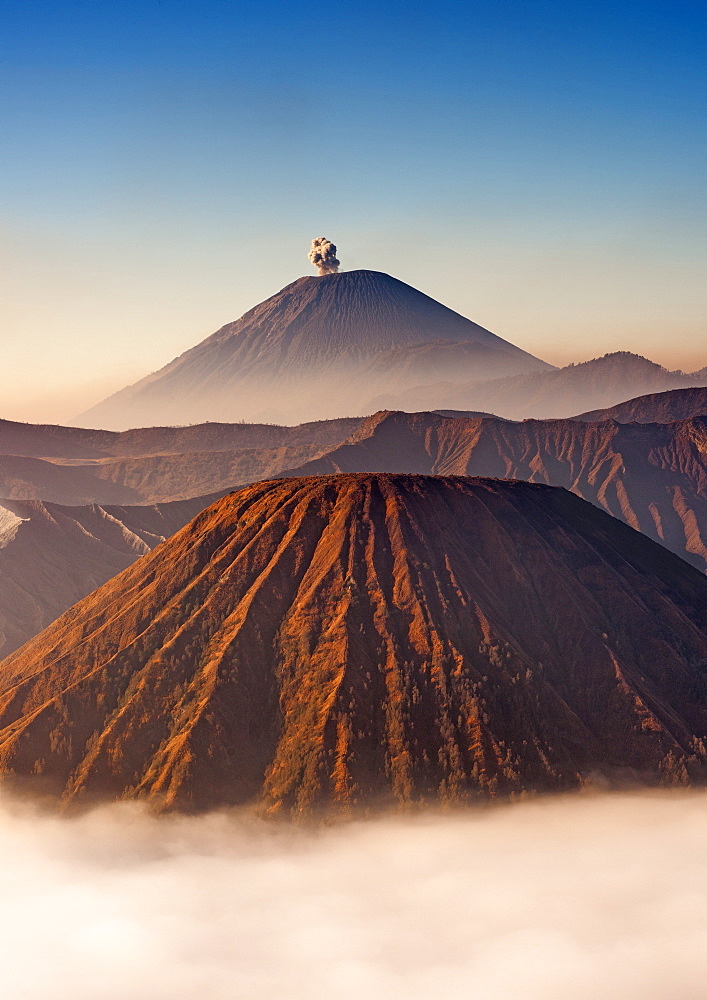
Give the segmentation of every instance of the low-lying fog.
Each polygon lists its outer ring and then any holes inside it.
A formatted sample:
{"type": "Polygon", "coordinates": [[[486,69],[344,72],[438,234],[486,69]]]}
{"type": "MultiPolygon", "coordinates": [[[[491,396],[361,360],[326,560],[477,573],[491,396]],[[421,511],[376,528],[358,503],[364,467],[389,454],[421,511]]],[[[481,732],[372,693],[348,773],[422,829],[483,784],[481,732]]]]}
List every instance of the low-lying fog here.
{"type": "Polygon", "coordinates": [[[358,822],[311,832],[220,814],[197,818],[155,819],[130,806],[111,807],[74,819],[52,818],[6,800],[0,808],[0,993],[9,1000],[399,1000],[599,1000],[704,1000],[707,941],[707,795],[677,793],[565,798],[474,812],[358,822]]]}

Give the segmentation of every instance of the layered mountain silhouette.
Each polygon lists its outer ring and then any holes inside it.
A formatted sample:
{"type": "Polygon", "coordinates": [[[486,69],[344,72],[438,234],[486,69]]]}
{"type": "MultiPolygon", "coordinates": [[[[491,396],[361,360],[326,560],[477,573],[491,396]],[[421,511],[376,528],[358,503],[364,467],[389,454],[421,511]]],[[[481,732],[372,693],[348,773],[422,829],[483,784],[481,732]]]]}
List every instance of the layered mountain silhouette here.
{"type": "Polygon", "coordinates": [[[677,389],[665,392],[648,394],[631,399],[608,408],[590,411],[579,415],[574,419],[586,421],[595,421],[614,420],[624,423],[636,422],[645,423],[666,423],[698,416],[707,416],[707,388],[699,388],[677,389]]]}
{"type": "Polygon", "coordinates": [[[573,416],[581,410],[589,411],[613,406],[630,398],[645,394],[707,385],[707,376],[699,372],[692,375],[669,371],[647,359],[629,352],[616,352],[593,360],[559,369],[531,372],[511,377],[464,383],[462,376],[436,383],[429,378],[402,393],[389,389],[377,396],[371,396],[366,410],[390,409],[412,411],[448,409],[485,411],[511,419],[520,420],[530,418],[548,419],[573,416]]]}
{"type": "Polygon", "coordinates": [[[128,505],[163,503],[229,490],[241,484],[273,475],[289,466],[311,459],[341,442],[361,423],[360,418],[345,418],[290,427],[240,424],[207,424],[183,427],[148,427],[119,433],[48,425],[37,425],[0,421],[0,495],[13,500],[35,499],[74,506],[94,503],[128,505]]]}
{"type": "Polygon", "coordinates": [[[284,449],[320,449],[338,443],[360,423],[360,418],[345,417],[339,419],[306,423],[295,426],[281,426],[272,424],[222,423],[211,422],[186,426],[155,426],[141,427],[122,432],[57,425],[37,424],[0,420],[0,454],[70,462],[103,460],[161,455],[284,449]]]}
{"type": "Polygon", "coordinates": [[[571,420],[513,422],[495,418],[451,418],[429,413],[414,414],[381,412],[366,420],[347,441],[318,459],[283,473],[291,476],[355,472],[394,472],[485,476],[541,482],[566,488],[665,545],[701,570],[707,572],[707,416],[665,424],[623,424],[613,421],[587,423],[571,420]]]}
{"type": "MultiPolygon", "coordinates": [[[[0,424],[0,446],[36,454],[56,453],[55,459],[0,455],[0,487],[12,496],[1,502],[8,528],[0,545],[0,655],[29,639],[73,604],[181,526],[209,502],[209,495],[221,494],[267,475],[293,476],[345,472],[403,472],[494,476],[564,486],[665,545],[703,572],[707,570],[707,451],[705,417],[668,424],[622,425],[615,420],[580,423],[571,420],[511,422],[503,419],[381,412],[363,421],[352,419],[287,428],[241,425],[206,425],[183,428],[149,428],[123,434],[67,428],[0,424]],[[314,457],[312,461],[287,469],[291,462],[314,457]],[[184,498],[184,503],[164,503],[174,497],[184,498]],[[341,438],[353,428],[355,432],[341,444],[341,438]],[[143,454],[160,447],[164,453],[143,454]]],[[[656,407],[670,416],[678,410],[675,395],[694,397],[705,390],[681,390],[633,402],[649,417],[656,407]]]]}
{"type": "Polygon", "coordinates": [[[71,507],[37,501],[0,500],[0,657],[4,657],[34,636],[70,607],[174,533],[217,498],[213,495],[178,502],[148,506],[98,506],[71,507]]]}
{"type": "Polygon", "coordinates": [[[124,389],[81,415],[79,421],[120,428],[157,423],[183,423],[207,420],[276,420],[288,423],[363,412],[362,407],[374,391],[401,391],[425,379],[465,378],[469,381],[547,369],[551,367],[403,282],[381,272],[358,270],[340,273],[300,278],[153,374],[124,389]]]}
{"type": "Polygon", "coordinates": [[[675,555],[569,492],[543,485],[478,479],[392,475],[347,475],[263,482],[221,499],[163,544],[80,603],[0,666],[0,768],[8,780],[62,796],[67,803],[126,797],[146,798],[158,807],[198,808],[253,801],[272,811],[301,813],[317,808],[437,800],[452,802],[538,790],[575,788],[600,777],[611,782],[705,783],[707,723],[707,580],[675,555]]]}

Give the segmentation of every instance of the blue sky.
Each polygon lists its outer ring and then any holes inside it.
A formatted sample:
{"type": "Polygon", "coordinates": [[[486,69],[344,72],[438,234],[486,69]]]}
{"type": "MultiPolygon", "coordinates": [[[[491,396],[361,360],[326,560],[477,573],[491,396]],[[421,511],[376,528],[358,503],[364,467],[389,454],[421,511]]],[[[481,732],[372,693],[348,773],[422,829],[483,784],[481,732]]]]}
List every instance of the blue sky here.
{"type": "Polygon", "coordinates": [[[308,270],[306,255],[311,237],[324,234],[337,243],[343,266],[379,268],[412,283],[520,346],[559,364],[616,349],[634,349],[674,368],[707,364],[704,312],[705,3],[548,0],[417,3],[272,3],[3,0],[0,4],[1,199],[2,333],[9,359],[0,381],[5,417],[61,420],[120,385],[152,370],[308,270]]]}

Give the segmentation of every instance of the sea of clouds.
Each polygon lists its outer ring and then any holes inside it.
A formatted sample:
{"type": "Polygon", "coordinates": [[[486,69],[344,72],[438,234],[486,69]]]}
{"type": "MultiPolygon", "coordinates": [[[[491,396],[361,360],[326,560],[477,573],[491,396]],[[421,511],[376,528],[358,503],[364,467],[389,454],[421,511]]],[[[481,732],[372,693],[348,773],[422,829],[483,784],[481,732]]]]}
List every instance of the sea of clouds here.
{"type": "Polygon", "coordinates": [[[9,1000],[417,1000],[673,1000],[705,1000],[707,941],[707,795],[634,793],[622,795],[578,796],[465,812],[379,819],[311,830],[264,823],[236,814],[156,818],[133,806],[113,806],[70,819],[50,816],[5,798],[0,805],[0,991],[9,1000]]]}

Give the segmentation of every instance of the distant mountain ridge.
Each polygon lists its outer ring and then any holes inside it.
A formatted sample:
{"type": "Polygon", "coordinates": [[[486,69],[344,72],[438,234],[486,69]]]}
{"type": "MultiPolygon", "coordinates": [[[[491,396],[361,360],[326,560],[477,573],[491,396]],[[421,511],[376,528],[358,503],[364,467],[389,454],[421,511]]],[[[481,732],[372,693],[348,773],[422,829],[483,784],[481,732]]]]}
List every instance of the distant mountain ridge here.
{"type": "MultiPolygon", "coordinates": [[[[162,503],[230,490],[265,477],[343,472],[402,472],[485,475],[545,482],[570,489],[656,539],[701,569],[707,569],[707,447],[703,417],[634,427],[609,421],[560,420],[515,422],[491,416],[452,413],[448,416],[383,411],[368,418],[315,423],[292,428],[238,425],[137,430],[123,435],[52,427],[47,441],[40,427],[17,425],[26,439],[8,438],[6,425],[0,424],[0,442],[31,452],[54,450],[64,455],[54,460],[0,454],[0,494],[14,500],[42,500],[75,506],[93,503],[131,505],[162,503]],[[168,447],[221,448],[237,441],[262,446],[210,451],[167,452],[168,447]],[[81,455],[107,455],[101,458],[72,458],[71,450],[81,455]],[[149,454],[154,446],[165,447],[164,453],[149,454]],[[123,457],[115,454],[124,448],[134,454],[123,457]]],[[[657,405],[671,407],[659,393],[657,405]]],[[[684,390],[694,395],[707,390],[684,390]]]]}
{"type": "MultiPolygon", "coordinates": [[[[477,475],[522,479],[566,487],[656,540],[702,571],[707,571],[707,417],[665,424],[621,425],[615,420],[587,422],[570,420],[514,422],[482,414],[412,414],[384,411],[362,421],[357,419],[289,428],[207,425],[201,428],[151,429],[120,434],[84,431],[67,428],[48,428],[19,425],[23,437],[7,436],[15,425],[0,425],[0,442],[29,451],[63,451],[65,465],[34,458],[0,456],[0,484],[6,493],[12,487],[15,497],[0,501],[10,518],[5,528],[0,508],[0,629],[6,637],[5,651],[33,636],[68,607],[147,550],[130,540],[138,525],[150,524],[155,535],[170,535],[208,502],[202,494],[221,494],[268,475],[294,476],[343,472],[392,472],[477,475]],[[154,447],[225,447],[236,442],[284,446],[180,453],[140,454],[154,447]],[[94,455],[132,451],[134,456],[70,459],[71,451],[94,455]],[[26,519],[16,535],[10,536],[17,517],[26,519]],[[164,503],[176,494],[184,503],[164,503]],[[292,461],[316,456],[298,467],[292,461]]],[[[652,398],[664,410],[663,393],[652,398]]],[[[692,394],[707,390],[677,390],[692,394]]]]}
{"type": "Polygon", "coordinates": [[[344,418],[289,427],[239,424],[207,424],[182,427],[159,427],[141,428],[120,433],[49,425],[33,425],[0,420],[0,495],[15,500],[43,500],[67,505],[164,503],[227,490],[279,472],[282,468],[310,459],[343,441],[360,423],[360,418],[344,418]]]}
{"type": "Polygon", "coordinates": [[[55,795],[67,804],[140,797],[158,808],[199,809],[254,802],[271,814],[432,802],[457,803],[521,793],[578,788],[590,782],[704,785],[707,780],[707,638],[704,615],[707,579],[657,544],[566,491],[542,485],[479,479],[390,475],[348,475],[259,483],[217,502],[169,540],[77,605],[0,666],[0,774],[21,787],[55,795]]]}
{"type": "Polygon", "coordinates": [[[588,421],[600,421],[612,419],[624,423],[634,422],[649,423],[665,423],[707,415],[707,388],[702,387],[678,389],[639,396],[611,407],[595,410],[580,414],[573,419],[588,421]]]}
{"type": "Polygon", "coordinates": [[[25,423],[0,419],[0,454],[51,459],[91,460],[218,451],[235,451],[243,449],[326,446],[347,435],[360,423],[361,417],[344,417],[337,420],[318,421],[292,426],[283,426],[272,424],[224,423],[210,422],[188,425],[139,427],[120,432],[69,426],[25,423]]]}
{"type": "Polygon", "coordinates": [[[581,408],[587,411],[609,407],[639,395],[676,389],[707,386],[707,376],[703,374],[687,375],[681,372],[670,372],[644,357],[627,352],[615,352],[592,360],[548,371],[539,371],[476,383],[463,384],[461,379],[434,384],[421,384],[401,394],[389,392],[371,398],[367,410],[387,409],[414,412],[444,409],[469,410],[484,410],[512,420],[561,418],[575,416],[581,408]]]}
{"type": "Polygon", "coordinates": [[[360,270],[300,278],[146,378],[124,389],[81,415],[81,421],[107,426],[136,426],[154,423],[184,423],[196,420],[273,419],[272,414],[284,423],[361,412],[361,405],[375,389],[390,386],[403,388],[429,373],[439,378],[462,372],[475,380],[551,367],[407,284],[381,272],[360,270]]]}

